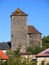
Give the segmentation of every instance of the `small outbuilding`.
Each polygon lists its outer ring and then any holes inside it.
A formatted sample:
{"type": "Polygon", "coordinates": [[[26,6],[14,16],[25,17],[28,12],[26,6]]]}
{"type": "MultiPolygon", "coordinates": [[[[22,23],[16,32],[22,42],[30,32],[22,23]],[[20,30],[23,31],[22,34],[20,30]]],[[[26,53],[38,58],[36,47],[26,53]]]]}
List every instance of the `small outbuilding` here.
{"type": "Polygon", "coordinates": [[[49,48],[45,50],[44,51],[39,53],[36,55],[37,61],[37,65],[42,65],[42,60],[44,63],[44,65],[47,65],[45,64],[49,63],[49,48]]]}

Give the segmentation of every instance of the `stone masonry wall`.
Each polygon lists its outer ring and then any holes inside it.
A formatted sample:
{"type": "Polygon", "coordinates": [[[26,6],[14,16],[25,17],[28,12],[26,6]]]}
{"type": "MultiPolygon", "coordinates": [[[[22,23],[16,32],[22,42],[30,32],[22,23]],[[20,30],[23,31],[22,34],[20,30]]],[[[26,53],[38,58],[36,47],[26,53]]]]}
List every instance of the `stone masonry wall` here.
{"type": "Polygon", "coordinates": [[[29,40],[28,40],[30,44],[30,46],[35,45],[33,46],[38,46],[42,47],[42,41],[41,34],[28,34],[29,36],[29,40]]]}
{"type": "Polygon", "coordinates": [[[22,49],[23,48],[24,48],[28,45],[26,44],[27,42],[27,16],[12,16],[12,22],[11,26],[12,24],[11,31],[11,45],[12,49],[15,49],[19,47],[20,45],[22,49]]]}

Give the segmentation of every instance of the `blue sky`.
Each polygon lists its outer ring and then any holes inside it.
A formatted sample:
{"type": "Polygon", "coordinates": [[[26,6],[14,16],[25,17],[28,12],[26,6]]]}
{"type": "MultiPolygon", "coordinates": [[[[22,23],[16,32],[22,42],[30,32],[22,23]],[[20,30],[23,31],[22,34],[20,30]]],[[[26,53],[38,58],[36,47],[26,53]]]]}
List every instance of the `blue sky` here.
{"type": "Polygon", "coordinates": [[[0,0],[0,42],[6,41],[4,42],[12,40],[11,39],[11,20],[10,16],[12,12],[16,10],[18,8],[19,8],[24,11],[24,12],[28,14],[28,25],[32,25],[36,27],[36,29],[38,29],[42,34],[42,36],[46,36],[49,35],[49,0],[0,0]]]}

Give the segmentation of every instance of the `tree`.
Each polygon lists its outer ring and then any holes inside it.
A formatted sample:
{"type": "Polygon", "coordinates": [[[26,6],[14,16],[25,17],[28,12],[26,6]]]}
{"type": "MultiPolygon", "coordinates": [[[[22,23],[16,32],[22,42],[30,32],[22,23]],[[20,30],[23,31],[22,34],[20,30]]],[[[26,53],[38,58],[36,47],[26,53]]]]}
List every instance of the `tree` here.
{"type": "Polygon", "coordinates": [[[26,51],[31,53],[32,54],[36,54],[42,51],[42,48],[38,46],[32,47],[34,46],[31,46],[27,48],[26,51]]]}
{"type": "Polygon", "coordinates": [[[49,36],[44,36],[42,39],[42,46],[46,48],[44,49],[49,48],[49,36]]]}

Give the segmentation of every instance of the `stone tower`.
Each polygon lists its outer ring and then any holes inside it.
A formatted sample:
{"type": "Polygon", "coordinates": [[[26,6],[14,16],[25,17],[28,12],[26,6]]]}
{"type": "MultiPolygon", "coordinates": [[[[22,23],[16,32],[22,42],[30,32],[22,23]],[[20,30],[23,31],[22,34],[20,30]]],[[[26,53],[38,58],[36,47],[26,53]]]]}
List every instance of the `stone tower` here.
{"type": "Polygon", "coordinates": [[[26,44],[27,42],[27,14],[26,14],[18,8],[17,10],[12,13],[11,18],[11,47],[12,49],[16,49],[20,46],[22,47],[20,48],[24,48],[28,45],[26,44]]]}

